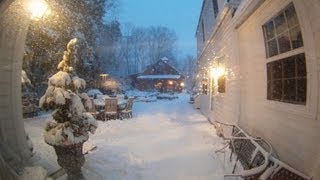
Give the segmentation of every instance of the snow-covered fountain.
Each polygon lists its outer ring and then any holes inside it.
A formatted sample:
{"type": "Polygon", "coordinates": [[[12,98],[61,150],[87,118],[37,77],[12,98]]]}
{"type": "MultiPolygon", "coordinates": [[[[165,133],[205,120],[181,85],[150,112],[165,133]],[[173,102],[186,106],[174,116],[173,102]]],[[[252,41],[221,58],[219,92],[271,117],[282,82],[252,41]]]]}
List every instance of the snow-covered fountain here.
{"type": "Polygon", "coordinates": [[[47,123],[44,135],[44,139],[46,143],[54,147],[58,158],[57,160],[59,165],[66,171],[69,179],[82,179],[83,177],[81,172],[81,168],[84,163],[85,159],[82,151],[83,143],[89,139],[89,132],[94,133],[97,127],[97,123],[95,119],[87,110],[90,109],[92,105],[90,99],[87,94],[82,92],[84,89],[86,84],[84,80],[78,77],[72,67],[77,59],[77,39],[72,39],[67,46],[67,51],[64,52],[63,60],[58,64],[58,72],[48,79],[48,87],[45,93],[40,100],[40,107],[46,110],[53,110],[52,116],[53,120],[47,123]]]}

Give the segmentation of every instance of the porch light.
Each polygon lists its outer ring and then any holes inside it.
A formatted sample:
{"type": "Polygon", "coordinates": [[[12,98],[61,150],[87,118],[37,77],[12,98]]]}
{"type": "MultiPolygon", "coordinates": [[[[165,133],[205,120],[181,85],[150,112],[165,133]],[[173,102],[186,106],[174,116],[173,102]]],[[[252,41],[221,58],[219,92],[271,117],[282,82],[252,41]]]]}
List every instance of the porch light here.
{"type": "Polygon", "coordinates": [[[100,77],[102,81],[106,81],[106,80],[109,75],[110,74],[100,74],[100,77]]]}
{"type": "Polygon", "coordinates": [[[210,74],[212,78],[217,79],[223,75],[225,74],[225,69],[224,68],[219,66],[219,67],[214,68],[214,67],[210,69],[210,74]]]}
{"type": "Polygon", "coordinates": [[[168,81],[169,86],[170,85],[173,85],[173,81],[168,81]]]}
{"type": "Polygon", "coordinates": [[[31,13],[31,18],[35,20],[37,20],[41,19],[46,12],[48,12],[48,7],[47,3],[43,0],[29,0],[28,5],[28,9],[31,13]]]}
{"type": "Polygon", "coordinates": [[[109,75],[107,74],[100,74],[100,77],[107,77],[109,75]]]}
{"type": "Polygon", "coordinates": [[[181,82],[180,85],[182,87],[184,87],[185,86],[184,82],[181,82]]]}

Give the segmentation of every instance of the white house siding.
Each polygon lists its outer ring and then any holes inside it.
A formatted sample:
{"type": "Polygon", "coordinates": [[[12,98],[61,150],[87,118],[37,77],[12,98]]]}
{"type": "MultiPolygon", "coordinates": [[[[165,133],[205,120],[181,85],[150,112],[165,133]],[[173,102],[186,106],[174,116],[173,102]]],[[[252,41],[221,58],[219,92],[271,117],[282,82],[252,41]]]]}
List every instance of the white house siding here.
{"type": "MultiPolygon", "coordinates": [[[[198,54],[200,54],[203,48],[206,44],[212,33],[216,20],[214,16],[214,13],[213,4],[212,0],[204,0],[203,3],[202,12],[199,18],[199,23],[198,25],[196,37],[197,37],[197,46],[198,54]],[[203,34],[204,32],[205,41],[203,41],[203,34]],[[204,30],[202,27],[202,21],[203,23],[204,30]]],[[[225,0],[217,0],[218,6],[218,10],[222,9],[224,4],[225,0]]]]}
{"type": "MultiPolygon", "coordinates": [[[[320,2],[316,0],[293,0],[299,20],[304,43],[304,47],[294,51],[304,51],[306,56],[307,76],[307,100],[306,105],[297,105],[267,100],[267,80],[265,47],[262,29],[262,25],[275,16],[289,4],[292,0],[273,0],[259,1],[263,3],[238,27],[240,20],[252,7],[246,9],[245,3],[255,3],[250,0],[245,0],[239,7],[234,17],[232,19],[230,10],[213,36],[208,40],[210,42],[207,47],[202,50],[198,57],[199,63],[201,67],[209,67],[209,63],[216,56],[223,56],[222,61],[226,66],[228,72],[227,74],[226,93],[216,94],[214,96],[213,110],[210,109],[210,95],[201,95],[201,103],[200,110],[212,121],[216,120],[224,122],[233,122],[238,123],[241,127],[254,136],[260,136],[270,141],[281,159],[290,165],[316,179],[320,179],[320,145],[318,142],[320,138],[320,99],[319,95],[320,83],[320,75],[319,71],[320,67],[320,2]]],[[[199,76],[203,75],[200,70],[199,76]]],[[[276,57],[284,56],[283,54],[276,57]]]]}
{"type": "MultiPolygon", "coordinates": [[[[262,29],[262,25],[275,16],[292,1],[286,0],[267,0],[238,28],[239,48],[239,55],[241,71],[241,89],[240,114],[239,124],[248,132],[256,136],[260,136],[270,141],[274,147],[280,158],[295,168],[309,175],[313,175],[315,179],[320,179],[320,166],[319,168],[320,146],[319,142],[320,136],[319,107],[319,69],[320,25],[319,21],[320,13],[319,1],[313,0],[304,1],[298,0],[293,1],[298,16],[304,43],[304,47],[296,51],[303,51],[306,55],[307,77],[307,100],[306,105],[296,105],[274,101],[267,100],[266,65],[267,61],[265,53],[265,49],[262,29]]],[[[279,58],[284,55],[278,55],[279,58]]]]}
{"type": "MultiPolygon", "coordinates": [[[[240,96],[239,77],[239,65],[237,55],[237,35],[234,29],[234,20],[232,16],[232,11],[227,5],[220,10],[226,13],[222,20],[219,24],[220,26],[209,41],[211,41],[201,55],[199,60],[202,67],[208,67],[204,71],[209,71],[210,63],[213,63],[219,61],[219,64],[226,66],[227,70],[226,77],[227,78],[226,85],[226,93],[217,93],[217,88],[215,87],[213,92],[212,92],[207,95],[202,95],[201,100],[201,105],[200,110],[212,121],[218,120],[217,121],[233,123],[237,123],[239,116],[239,100],[240,96]],[[213,95],[213,104],[211,104],[211,95],[213,95]]],[[[208,79],[210,73],[207,73],[208,79]]],[[[218,15],[221,16],[222,14],[218,15]]]]}

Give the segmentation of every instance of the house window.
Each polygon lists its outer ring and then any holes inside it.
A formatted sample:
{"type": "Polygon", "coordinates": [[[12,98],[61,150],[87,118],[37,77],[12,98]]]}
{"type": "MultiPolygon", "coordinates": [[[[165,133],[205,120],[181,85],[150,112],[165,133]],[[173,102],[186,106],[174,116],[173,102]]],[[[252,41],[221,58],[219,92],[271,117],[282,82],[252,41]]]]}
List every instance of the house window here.
{"type": "Polygon", "coordinates": [[[204,21],[202,20],[201,24],[202,22],[202,39],[204,43],[205,41],[205,34],[204,21]]]}
{"type": "Polygon", "coordinates": [[[217,0],[212,0],[213,7],[214,13],[214,17],[216,18],[218,14],[218,5],[217,0]]]}
{"type": "Polygon", "coordinates": [[[268,61],[267,66],[267,99],[294,104],[306,104],[307,84],[307,80],[306,76],[307,72],[305,54],[302,49],[292,54],[292,50],[303,47],[303,42],[301,30],[295,9],[293,3],[290,3],[287,7],[276,16],[262,26],[266,50],[266,56],[268,61]],[[279,54],[282,54],[281,58],[277,58],[279,54]]]}
{"type": "Polygon", "coordinates": [[[297,16],[293,3],[290,3],[280,14],[273,18],[262,26],[264,34],[265,45],[266,49],[266,54],[267,58],[281,54],[303,46],[302,34],[297,16]]]}
{"type": "Polygon", "coordinates": [[[306,76],[307,72],[306,71],[306,67],[305,54],[303,53],[275,61],[267,63],[267,99],[290,103],[295,104],[306,104],[307,80],[306,76]]]}
{"type": "Polygon", "coordinates": [[[202,84],[202,93],[207,95],[208,93],[208,85],[206,84],[202,84]]]}
{"type": "Polygon", "coordinates": [[[226,91],[226,80],[225,75],[223,75],[219,77],[218,80],[218,92],[221,93],[225,93],[226,91]]]}

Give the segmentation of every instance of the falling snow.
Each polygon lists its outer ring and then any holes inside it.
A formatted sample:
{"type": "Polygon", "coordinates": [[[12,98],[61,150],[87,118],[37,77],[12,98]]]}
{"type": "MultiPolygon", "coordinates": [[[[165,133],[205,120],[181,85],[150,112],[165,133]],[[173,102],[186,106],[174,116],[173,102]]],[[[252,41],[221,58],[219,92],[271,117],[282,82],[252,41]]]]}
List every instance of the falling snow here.
{"type": "MultiPolygon", "coordinates": [[[[224,179],[223,175],[232,171],[232,163],[229,162],[229,153],[228,149],[225,153],[216,153],[214,152],[224,146],[224,141],[217,136],[214,128],[200,112],[192,107],[188,102],[189,98],[186,94],[178,95],[179,99],[169,100],[158,100],[155,102],[135,102],[133,109],[133,118],[127,120],[99,121],[99,127],[96,132],[84,146],[92,145],[96,145],[97,149],[90,152],[86,157],[86,161],[82,169],[85,176],[89,179],[161,179],[224,179]]],[[[34,142],[36,154],[39,158],[36,164],[44,166],[51,173],[59,169],[53,148],[46,144],[41,138],[43,131],[43,125],[50,120],[50,115],[45,114],[41,116],[26,120],[25,126],[34,142]]],[[[146,94],[142,93],[128,92],[128,94],[139,96],[146,94]]],[[[65,179],[64,175],[61,179],[65,179]]]]}

